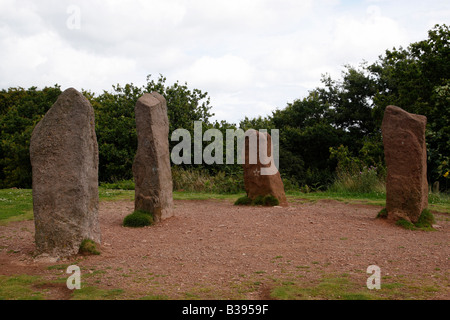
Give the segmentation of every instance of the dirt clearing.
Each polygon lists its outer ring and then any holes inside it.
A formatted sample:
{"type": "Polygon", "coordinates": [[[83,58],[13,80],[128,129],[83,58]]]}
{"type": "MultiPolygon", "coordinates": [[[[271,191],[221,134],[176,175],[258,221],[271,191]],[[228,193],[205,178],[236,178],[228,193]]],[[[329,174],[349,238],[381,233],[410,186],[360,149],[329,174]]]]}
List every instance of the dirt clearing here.
{"type": "Polygon", "coordinates": [[[12,275],[25,274],[39,276],[42,282],[35,288],[46,288],[46,299],[67,299],[73,297],[63,284],[69,275],[65,273],[68,265],[77,264],[81,269],[82,287],[96,288],[105,294],[102,298],[135,299],[147,298],[184,299],[270,299],[283,297],[279,288],[290,289],[291,294],[286,298],[339,298],[339,296],[324,296],[314,291],[292,293],[293,288],[318,288],[327,280],[367,294],[366,280],[370,275],[365,272],[371,264],[381,268],[382,289],[377,291],[377,298],[418,299],[449,299],[449,234],[450,230],[449,215],[436,214],[439,230],[430,232],[406,230],[376,217],[380,207],[327,200],[291,202],[289,207],[236,207],[230,200],[212,200],[202,201],[184,200],[175,202],[175,216],[157,225],[139,229],[121,227],[124,217],[133,211],[134,205],[130,201],[101,202],[99,212],[102,235],[101,256],[78,256],[62,261],[47,263],[34,261],[34,221],[14,222],[0,228],[0,275],[12,275]]]}

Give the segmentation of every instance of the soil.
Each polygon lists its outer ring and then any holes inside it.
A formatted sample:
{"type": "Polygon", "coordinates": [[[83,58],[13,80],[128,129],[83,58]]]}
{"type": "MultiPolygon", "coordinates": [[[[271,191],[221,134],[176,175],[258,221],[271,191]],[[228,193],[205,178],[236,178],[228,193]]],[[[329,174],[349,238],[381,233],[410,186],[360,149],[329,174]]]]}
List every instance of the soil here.
{"type": "Polygon", "coordinates": [[[271,299],[271,289],[284,281],[301,280],[304,285],[314,284],[326,275],[344,275],[365,288],[368,276],[367,269],[370,265],[379,265],[384,282],[394,282],[399,278],[412,284],[436,286],[440,289],[427,296],[427,299],[450,299],[448,275],[450,254],[449,245],[450,222],[447,214],[436,214],[438,229],[432,232],[406,230],[386,220],[375,218],[381,207],[361,204],[348,204],[332,200],[290,202],[289,207],[236,207],[231,200],[212,200],[202,201],[184,200],[175,202],[175,216],[151,227],[135,229],[122,227],[123,218],[133,211],[134,203],[127,201],[101,202],[99,213],[102,236],[101,255],[83,256],[78,255],[62,261],[34,260],[34,221],[14,222],[0,228],[0,275],[30,274],[40,276],[43,280],[35,289],[46,289],[48,299],[69,299],[72,295],[63,281],[54,282],[68,277],[65,268],[73,263],[81,267],[83,286],[94,286],[105,290],[122,289],[120,298],[133,299],[162,296],[171,299],[271,299]]]}

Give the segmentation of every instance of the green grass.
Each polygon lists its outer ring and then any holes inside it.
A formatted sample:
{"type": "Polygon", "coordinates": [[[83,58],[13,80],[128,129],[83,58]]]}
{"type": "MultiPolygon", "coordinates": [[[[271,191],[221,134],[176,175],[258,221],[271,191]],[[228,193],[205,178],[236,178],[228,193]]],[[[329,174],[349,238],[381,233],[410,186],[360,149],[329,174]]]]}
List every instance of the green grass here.
{"type": "Polygon", "coordinates": [[[122,180],[124,181],[120,181],[112,183],[100,183],[100,188],[112,190],[130,190],[134,191],[135,188],[135,184],[133,180],[122,180]]]}
{"type": "Polygon", "coordinates": [[[413,223],[404,219],[401,219],[396,222],[396,226],[397,225],[409,230],[416,230],[433,231],[435,230],[432,225],[436,222],[434,215],[427,209],[424,209],[417,223],[413,223]]]}
{"type": "MultiPolygon", "coordinates": [[[[370,193],[343,192],[321,191],[314,192],[308,193],[303,193],[299,191],[290,191],[285,193],[289,201],[294,201],[299,199],[303,199],[312,201],[323,200],[335,200],[343,202],[356,203],[361,203],[378,206],[385,206],[386,197],[384,193],[378,193],[374,192],[370,193]]],[[[450,207],[450,200],[449,202],[449,209],[450,207]]]]}
{"type": "Polygon", "coordinates": [[[80,246],[79,253],[83,255],[100,255],[100,253],[98,250],[98,246],[94,241],[89,239],[84,239],[86,240],[83,240],[80,246]]]}
{"type": "Polygon", "coordinates": [[[33,220],[32,192],[31,190],[19,189],[0,189],[0,225],[5,225],[10,222],[14,221],[33,220]]]}
{"type": "MultiPolygon", "coordinates": [[[[8,222],[29,220],[33,220],[32,203],[32,191],[29,189],[0,189],[0,226],[10,223],[8,222]]],[[[330,199],[340,201],[347,203],[360,203],[385,207],[385,194],[381,192],[363,193],[321,191],[309,193],[303,193],[299,191],[288,191],[286,194],[289,201],[295,202],[300,200],[311,201],[330,199]]],[[[239,198],[244,197],[246,193],[228,194],[223,194],[199,192],[175,191],[173,195],[174,200],[218,200],[235,201],[239,198]]],[[[105,184],[99,187],[99,197],[100,201],[134,201],[134,190],[107,189],[105,184]]],[[[429,194],[429,209],[434,212],[445,213],[450,214],[450,195],[444,194],[429,194]]]]}
{"type": "Polygon", "coordinates": [[[142,297],[138,300],[169,300],[169,297],[166,295],[148,295],[146,296],[142,297]]]}
{"type": "Polygon", "coordinates": [[[279,204],[279,200],[275,197],[271,195],[261,196],[262,195],[258,196],[254,199],[253,200],[248,197],[249,196],[244,196],[237,199],[234,205],[249,205],[256,206],[260,205],[265,206],[278,206],[279,204]]]}
{"type": "Polygon", "coordinates": [[[343,300],[370,300],[374,299],[373,294],[365,287],[352,281],[347,275],[342,275],[338,276],[334,275],[329,275],[327,276],[323,276],[316,285],[302,285],[291,282],[282,282],[281,285],[274,287],[271,291],[271,297],[280,300],[313,300],[320,299],[343,300]]]}
{"type": "Polygon", "coordinates": [[[245,196],[245,193],[231,194],[219,194],[215,193],[195,192],[179,191],[175,191],[174,190],[173,195],[174,200],[233,200],[233,201],[237,199],[238,198],[245,196]]]}
{"type": "Polygon", "coordinates": [[[99,200],[102,201],[122,201],[120,200],[129,201],[134,201],[134,190],[126,190],[112,189],[108,189],[100,185],[99,190],[99,200]]]}
{"type": "Polygon", "coordinates": [[[112,289],[108,290],[95,287],[91,286],[83,287],[81,289],[73,291],[71,300],[112,300],[121,299],[125,291],[121,289],[112,289]]]}
{"type": "Polygon", "coordinates": [[[252,200],[249,197],[246,196],[238,198],[234,204],[234,205],[238,206],[239,205],[250,205],[252,204],[252,200]]]}
{"type": "Polygon", "coordinates": [[[39,277],[35,276],[25,275],[6,276],[0,275],[0,300],[40,300],[44,299],[42,292],[32,287],[37,283],[41,281],[39,277]]]}
{"type": "Polygon", "coordinates": [[[154,219],[152,214],[148,212],[144,211],[141,211],[137,210],[139,211],[135,211],[131,214],[125,217],[123,222],[123,226],[128,227],[136,228],[148,226],[152,225],[154,223],[154,219]]]}
{"type": "Polygon", "coordinates": [[[270,291],[270,297],[274,299],[283,300],[388,300],[417,300],[433,299],[437,292],[444,293],[448,290],[445,283],[441,284],[429,279],[412,279],[408,277],[397,276],[395,281],[389,283],[386,277],[382,278],[380,290],[369,290],[366,286],[365,281],[357,280],[353,278],[348,274],[324,274],[319,280],[315,281],[300,282],[300,280],[295,280],[289,281],[278,279],[274,279],[275,284],[270,291]]]}

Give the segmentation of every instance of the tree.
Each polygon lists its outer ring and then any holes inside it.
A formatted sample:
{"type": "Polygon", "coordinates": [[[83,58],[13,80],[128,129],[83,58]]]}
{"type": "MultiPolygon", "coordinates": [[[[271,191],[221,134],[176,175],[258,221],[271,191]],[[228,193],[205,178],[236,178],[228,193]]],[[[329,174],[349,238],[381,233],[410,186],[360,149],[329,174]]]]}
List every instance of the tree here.
{"type": "Polygon", "coordinates": [[[31,166],[29,152],[29,145],[32,133],[34,128],[48,110],[56,101],[61,92],[60,87],[56,85],[53,87],[47,87],[38,91],[36,87],[32,87],[27,90],[20,88],[12,88],[0,91],[0,131],[1,135],[0,150],[0,188],[20,187],[27,188],[31,187],[32,182],[31,173],[31,166]]]}
{"type": "MultiPolygon", "coordinates": [[[[186,129],[192,133],[194,128],[194,121],[202,121],[205,125],[209,125],[210,109],[210,101],[207,94],[198,89],[189,90],[187,84],[181,85],[177,82],[170,86],[166,86],[166,78],[161,75],[157,81],[152,80],[149,74],[146,85],[142,87],[137,87],[131,84],[113,86],[113,92],[105,92],[97,97],[87,92],[84,95],[90,99],[96,113],[96,129],[99,148],[99,169],[100,181],[108,182],[128,179],[132,179],[132,166],[137,148],[137,138],[134,114],[134,108],[138,100],[144,93],[157,92],[164,96],[167,102],[169,123],[169,140],[173,131],[179,128],[186,129]]],[[[176,143],[170,142],[170,150],[176,143]]]]}
{"type": "Polygon", "coordinates": [[[409,112],[427,116],[428,177],[430,182],[442,180],[438,167],[450,154],[450,135],[448,121],[449,104],[448,95],[448,87],[450,76],[450,28],[446,25],[437,25],[428,32],[428,39],[410,44],[406,49],[402,48],[389,50],[375,63],[369,68],[377,83],[378,90],[374,98],[376,122],[380,124],[386,105],[396,105],[409,112]]]}

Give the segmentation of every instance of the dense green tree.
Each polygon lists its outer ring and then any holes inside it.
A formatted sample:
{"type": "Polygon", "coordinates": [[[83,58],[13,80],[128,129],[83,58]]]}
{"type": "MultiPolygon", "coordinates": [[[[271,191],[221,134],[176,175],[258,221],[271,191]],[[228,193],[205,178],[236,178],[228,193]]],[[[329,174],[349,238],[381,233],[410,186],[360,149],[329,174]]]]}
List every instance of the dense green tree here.
{"type": "Polygon", "coordinates": [[[386,105],[396,105],[409,112],[427,116],[428,172],[430,182],[443,179],[438,168],[450,154],[450,133],[448,117],[449,111],[449,93],[448,86],[450,78],[450,28],[446,25],[437,25],[428,32],[428,39],[411,44],[406,48],[387,50],[385,55],[369,68],[377,83],[378,90],[374,97],[374,119],[380,125],[386,105]]]}
{"type": "MultiPolygon", "coordinates": [[[[333,155],[337,150],[344,150],[349,159],[358,159],[358,164],[366,166],[383,166],[384,158],[382,139],[380,127],[386,105],[396,105],[410,112],[425,115],[427,119],[428,174],[430,183],[449,179],[450,158],[450,31],[447,25],[438,25],[429,31],[427,39],[411,44],[406,48],[388,50],[373,64],[362,63],[359,67],[346,66],[341,78],[336,80],[327,75],[322,78],[322,86],[311,91],[306,98],[298,99],[267,117],[245,118],[238,126],[245,131],[249,129],[280,129],[280,171],[283,176],[300,185],[325,186],[331,182],[338,162],[333,155]]],[[[239,129],[236,125],[221,121],[210,123],[211,109],[209,95],[198,89],[189,89],[187,85],[177,82],[171,85],[166,85],[166,79],[162,75],[154,81],[149,75],[146,84],[140,87],[130,84],[113,86],[112,90],[97,95],[85,90],[84,95],[92,102],[96,116],[96,128],[100,157],[100,181],[107,182],[132,178],[132,165],[137,146],[134,113],[135,102],[143,93],[157,91],[167,99],[171,135],[173,131],[180,128],[187,129],[193,139],[194,121],[203,121],[202,130],[219,129],[223,137],[223,150],[226,151],[225,138],[227,129],[239,129]]],[[[15,88],[0,91],[0,187],[31,187],[31,168],[29,158],[29,141],[34,128],[62,92],[58,85],[40,90],[34,87],[29,89],[15,88]]],[[[230,175],[242,175],[242,167],[238,165],[204,165],[181,165],[186,168],[207,170],[214,174],[223,171],[230,175]]],[[[204,141],[202,150],[212,142],[204,141]]],[[[171,149],[179,142],[170,142],[171,149]]]]}
{"type": "Polygon", "coordinates": [[[12,88],[0,91],[0,132],[1,136],[0,147],[0,188],[19,187],[31,187],[31,166],[29,154],[29,145],[33,129],[50,107],[54,104],[61,92],[60,87],[56,85],[53,87],[47,87],[38,91],[36,87],[32,87],[27,90],[22,88],[12,88]]]}
{"type": "MultiPolygon", "coordinates": [[[[134,114],[134,108],[138,99],[145,93],[157,92],[164,96],[167,102],[170,127],[169,132],[169,138],[173,131],[179,128],[183,128],[193,133],[194,121],[202,121],[206,127],[212,115],[209,97],[199,89],[190,90],[186,84],[182,85],[178,82],[170,86],[166,86],[166,78],[161,75],[156,82],[148,75],[146,84],[142,87],[137,87],[132,84],[127,84],[123,87],[119,85],[113,86],[113,92],[105,92],[97,97],[88,93],[84,93],[91,101],[96,112],[96,128],[99,147],[100,167],[99,165],[100,180],[109,182],[132,178],[132,165],[137,147],[137,138],[134,114]]],[[[171,148],[177,143],[170,142],[171,148]]]]}

